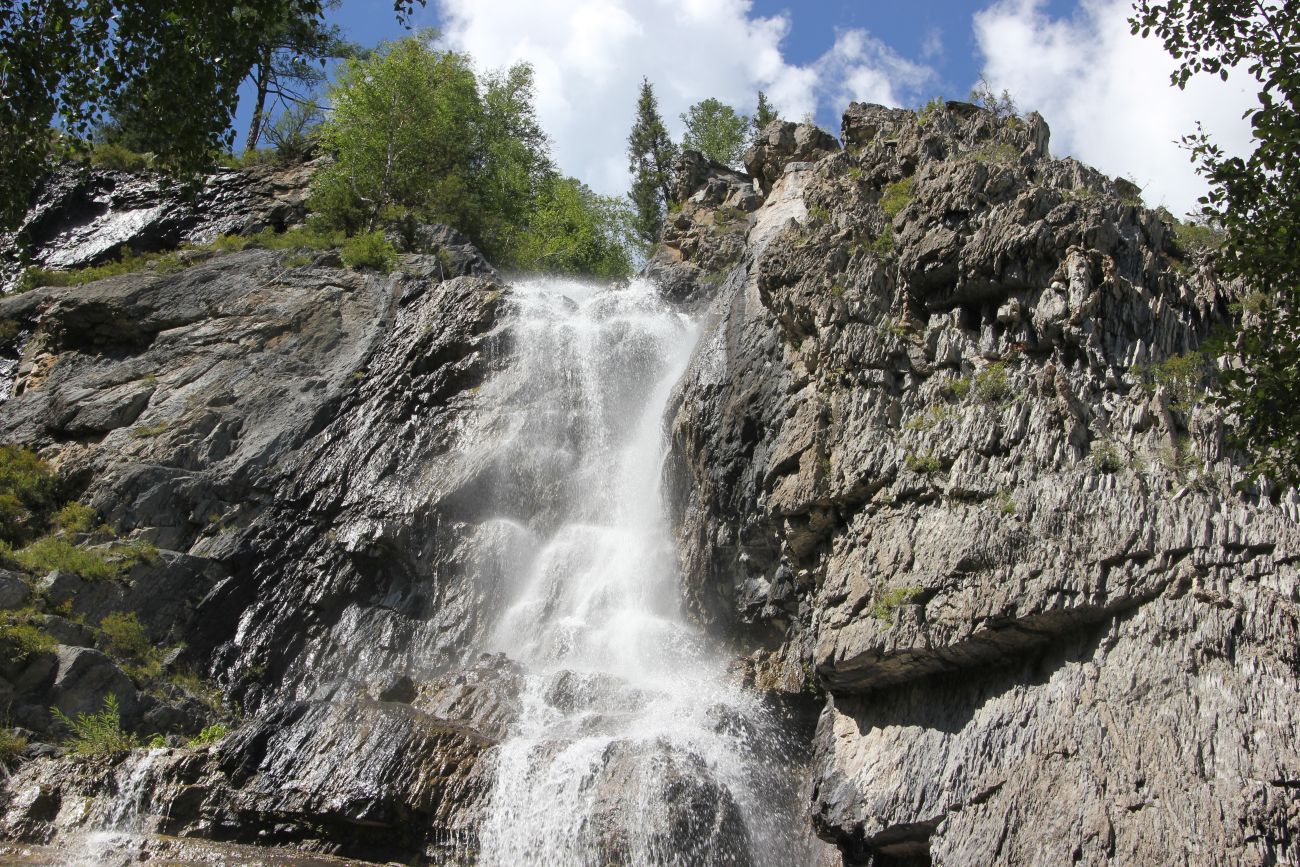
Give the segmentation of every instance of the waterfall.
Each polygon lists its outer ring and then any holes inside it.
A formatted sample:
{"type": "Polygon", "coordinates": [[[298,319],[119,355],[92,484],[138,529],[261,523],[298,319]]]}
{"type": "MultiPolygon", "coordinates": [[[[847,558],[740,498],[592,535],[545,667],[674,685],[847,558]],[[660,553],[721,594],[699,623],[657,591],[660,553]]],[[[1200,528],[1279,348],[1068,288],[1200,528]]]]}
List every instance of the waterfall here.
{"type": "Polygon", "coordinates": [[[726,661],[680,614],[675,554],[659,497],[665,449],[664,413],[674,386],[686,367],[698,333],[695,323],[661,299],[648,281],[606,289],[571,281],[539,280],[515,287],[514,364],[489,399],[505,401],[514,424],[497,459],[496,501],[509,521],[532,510],[515,562],[524,564],[504,592],[492,647],[522,662],[528,671],[519,719],[497,753],[495,786],[481,833],[481,862],[490,865],[751,865],[804,863],[794,848],[800,836],[774,817],[795,815],[778,732],[758,700],[728,677],[726,661]]]}

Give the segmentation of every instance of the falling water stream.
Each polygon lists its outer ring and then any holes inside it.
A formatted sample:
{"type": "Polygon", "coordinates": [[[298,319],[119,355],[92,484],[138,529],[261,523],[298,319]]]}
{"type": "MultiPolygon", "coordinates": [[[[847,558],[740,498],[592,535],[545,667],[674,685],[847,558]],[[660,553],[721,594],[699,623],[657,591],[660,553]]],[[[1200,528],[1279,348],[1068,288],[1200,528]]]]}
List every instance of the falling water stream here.
{"type": "Polygon", "coordinates": [[[495,647],[524,664],[528,673],[520,718],[499,751],[495,788],[482,833],[481,861],[493,865],[749,865],[802,863],[794,833],[777,817],[790,815],[788,774],[782,766],[779,734],[758,701],[727,676],[725,661],[681,615],[674,549],[659,495],[666,447],[664,410],[696,344],[696,324],[664,301],[647,281],[610,289],[563,281],[533,281],[516,286],[518,367],[512,389],[520,411],[507,487],[547,498],[547,519],[535,530],[494,637],[495,647]]]}

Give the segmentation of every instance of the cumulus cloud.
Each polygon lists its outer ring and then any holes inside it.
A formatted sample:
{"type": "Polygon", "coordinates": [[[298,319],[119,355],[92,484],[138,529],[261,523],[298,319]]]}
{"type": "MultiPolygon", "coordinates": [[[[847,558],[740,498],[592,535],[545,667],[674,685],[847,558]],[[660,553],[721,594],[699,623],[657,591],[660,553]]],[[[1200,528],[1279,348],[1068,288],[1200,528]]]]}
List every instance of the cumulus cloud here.
{"type": "Polygon", "coordinates": [[[1168,83],[1174,63],[1158,41],[1131,35],[1126,20],[1131,8],[1130,0],[1083,0],[1075,14],[1065,19],[1045,13],[1042,0],[1002,0],[974,16],[975,36],[985,59],[984,73],[994,91],[1010,90],[1022,110],[1038,110],[1052,126],[1052,152],[1072,155],[1113,175],[1131,175],[1143,189],[1148,205],[1164,204],[1177,215],[1194,209],[1205,187],[1178,141],[1201,121],[1217,141],[1231,152],[1244,153],[1249,149],[1249,127],[1240,115],[1256,101],[1250,77],[1239,73],[1226,82],[1207,77],[1194,79],[1183,92],[1168,83]]]}
{"type": "Polygon", "coordinates": [[[826,55],[806,66],[787,62],[780,45],[791,27],[787,16],[752,17],[750,0],[440,0],[445,44],[472,55],[483,69],[496,69],[524,60],[536,70],[538,114],[554,142],[554,156],[561,169],[605,193],[622,193],[628,184],[624,142],[633,121],[637,91],[642,76],[651,77],[664,119],[675,137],[683,132],[679,115],[698,100],[713,96],[747,114],[753,110],[757,89],[763,89],[783,116],[796,119],[824,108],[837,113],[850,98],[897,104],[928,71],[901,58],[863,30],[842,31],[826,55]]]}

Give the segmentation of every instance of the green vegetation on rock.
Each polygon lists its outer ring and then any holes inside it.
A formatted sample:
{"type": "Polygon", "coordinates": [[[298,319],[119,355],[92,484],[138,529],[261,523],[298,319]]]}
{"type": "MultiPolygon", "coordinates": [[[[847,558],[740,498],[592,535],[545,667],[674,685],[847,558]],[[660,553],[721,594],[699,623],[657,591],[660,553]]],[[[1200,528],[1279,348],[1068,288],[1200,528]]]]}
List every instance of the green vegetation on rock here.
{"type": "Polygon", "coordinates": [[[133,749],[141,745],[137,737],[123,730],[121,725],[119,701],[116,695],[110,694],[104,698],[103,708],[97,713],[80,713],[73,719],[57,708],[51,708],[51,715],[71,731],[66,745],[76,754],[96,758],[107,758],[133,749]]]}

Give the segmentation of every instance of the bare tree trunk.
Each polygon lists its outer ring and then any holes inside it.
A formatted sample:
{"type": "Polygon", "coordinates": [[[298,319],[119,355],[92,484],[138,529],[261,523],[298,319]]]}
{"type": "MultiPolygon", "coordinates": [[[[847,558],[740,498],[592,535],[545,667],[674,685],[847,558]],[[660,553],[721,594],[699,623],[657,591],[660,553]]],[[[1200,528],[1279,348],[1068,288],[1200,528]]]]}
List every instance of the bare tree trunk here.
{"type": "Polygon", "coordinates": [[[268,48],[259,62],[256,80],[256,95],[253,115],[251,120],[245,147],[246,152],[255,151],[261,138],[265,115],[265,104],[269,87],[269,83],[271,64],[270,49],[268,48]]]}

